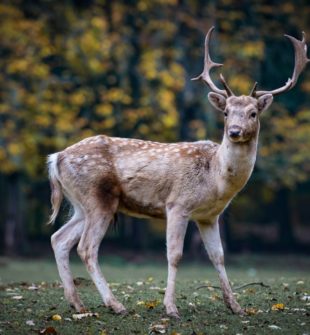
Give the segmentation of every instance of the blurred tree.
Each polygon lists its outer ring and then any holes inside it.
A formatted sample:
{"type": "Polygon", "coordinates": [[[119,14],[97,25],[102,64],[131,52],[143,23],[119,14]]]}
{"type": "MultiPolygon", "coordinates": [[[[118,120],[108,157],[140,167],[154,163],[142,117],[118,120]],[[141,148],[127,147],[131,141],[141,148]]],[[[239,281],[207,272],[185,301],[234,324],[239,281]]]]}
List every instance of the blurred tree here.
{"type": "MultiPolygon", "coordinates": [[[[12,252],[24,242],[15,238],[31,231],[32,236],[40,236],[48,230],[37,228],[48,212],[47,198],[42,206],[42,194],[47,195],[45,156],[85,137],[100,133],[117,136],[134,137],[161,141],[192,140],[210,138],[220,140],[222,132],[221,116],[211,111],[206,98],[206,89],[189,79],[201,72],[204,34],[212,24],[217,26],[216,46],[212,43],[212,58],[225,60],[224,73],[233,89],[239,94],[248,94],[254,80],[266,89],[280,86],[290,76],[293,65],[293,54],[288,43],[282,37],[283,32],[297,36],[308,28],[309,8],[305,0],[291,1],[256,1],[250,4],[234,0],[192,1],[183,0],[89,1],[51,1],[14,0],[1,2],[0,9],[1,58],[0,62],[2,97],[0,104],[0,160],[1,186],[7,192],[3,199],[5,212],[0,222],[6,246],[12,252]]],[[[291,189],[309,180],[310,164],[309,99],[310,83],[308,70],[292,93],[277,98],[271,110],[262,120],[262,134],[259,159],[251,187],[256,190],[261,188],[272,194],[263,206],[273,204],[284,195],[283,202],[298,204],[287,200],[291,189]]],[[[282,231],[282,241],[288,243],[292,235],[289,228],[292,221],[288,219],[283,224],[283,217],[290,218],[290,213],[278,218],[282,231]]],[[[135,224],[132,235],[144,237],[143,225],[135,224]]],[[[250,192],[245,203],[251,203],[250,192]]]]}

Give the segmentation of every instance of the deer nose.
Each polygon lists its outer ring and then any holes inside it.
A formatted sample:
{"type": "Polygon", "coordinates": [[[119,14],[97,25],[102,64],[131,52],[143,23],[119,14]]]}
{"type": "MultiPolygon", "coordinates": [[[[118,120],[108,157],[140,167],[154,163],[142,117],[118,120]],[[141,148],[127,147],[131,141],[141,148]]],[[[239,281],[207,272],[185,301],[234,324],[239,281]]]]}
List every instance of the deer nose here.
{"type": "Polygon", "coordinates": [[[228,133],[231,138],[235,139],[239,137],[240,137],[241,133],[241,128],[238,126],[233,126],[229,128],[228,133]]]}

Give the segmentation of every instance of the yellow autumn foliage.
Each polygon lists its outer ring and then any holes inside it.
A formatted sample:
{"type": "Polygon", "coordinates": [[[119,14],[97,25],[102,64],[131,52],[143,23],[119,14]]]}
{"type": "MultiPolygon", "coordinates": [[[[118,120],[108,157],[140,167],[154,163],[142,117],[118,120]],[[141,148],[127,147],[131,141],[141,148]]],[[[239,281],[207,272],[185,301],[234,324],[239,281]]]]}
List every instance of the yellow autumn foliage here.
{"type": "MultiPolygon", "coordinates": [[[[257,61],[267,62],[269,49],[265,49],[266,36],[271,31],[284,32],[280,22],[265,21],[259,35],[241,22],[246,19],[246,13],[235,6],[235,2],[226,0],[217,9],[208,4],[188,3],[185,10],[174,0],[139,0],[135,6],[117,1],[111,2],[109,18],[100,0],[93,3],[78,13],[73,4],[59,6],[62,10],[59,16],[51,14],[59,31],[43,15],[25,15],[23,4],[18,6],[13,2],[0,5],[0,28],[1,42],[6,51],[0,61],[1,72],[0,83],[3,88],[3,100],[0,104],[1,125],[0,170],[5,173],[20,171],[33,175],[42,174],[45,154],[62,149],[75,141],[101,132],[164,141],[176,141],[181,127],[185,128],[189,139],[204,139],[209,134],[216,134],[218,125],[209,115],[205,116],[206,89],[198,83],[192,83],[189,79],[200,71],[203,54],[203,35],[210,23],[206,16],[202,19],[190,14],[201,10],[212,15],[217,24],[219,45],[212,45],[212,57],[220,62],[220,53],[226,62],[223,70],[230,85],[237,93],[247,94],[251,88],[259,67],[257,61]],[[186,124],[180,125],[186,119],[186,124]]],[[[283,182],[276,169],[278,160],[284,160],[290,175],[290,184],[306,178],[309,158],[309,110],[306,103],[295,100],[295,111],[282,111],[268,122],[268,133],[262,133],[259,167],[278,178],[279,182],[283,182]]],[[[298,30],[305,25],[306,19],[304,15],[292,16],[289,26],[291,30],[298,30]]],[[[271,15],[274,5],[258,4],[253,13],[271,15]]],[[[282,3],[277,8],[284,16],[297,10],[294,4],[282,3]]],[[[300,84],[301,96],[309,91],[309,81],[306,74],[300,84]]],[[[219,69],[211,74],[218,77],[219,69]]]]}
{"type": "Polygon", "coordinates": [[[13,142],[12,142],[7,145],[7,148],[9,155],[13,156],[17,156],[21,154],[22,150],[22,146],[21,143],[13,142]]]}

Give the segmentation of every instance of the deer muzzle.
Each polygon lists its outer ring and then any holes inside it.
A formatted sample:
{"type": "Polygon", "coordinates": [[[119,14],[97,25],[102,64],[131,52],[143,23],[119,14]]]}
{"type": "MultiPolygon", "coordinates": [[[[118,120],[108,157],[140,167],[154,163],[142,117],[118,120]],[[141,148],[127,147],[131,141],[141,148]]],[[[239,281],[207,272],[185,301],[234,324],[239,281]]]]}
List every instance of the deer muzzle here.
{"type": "Polygon", "coordinates": [[[236,141],[240,140],[242,136],[242,128],[236,125],[234,125],[228,128],[228,134],[230,139],[235,142],[236,141]]]}

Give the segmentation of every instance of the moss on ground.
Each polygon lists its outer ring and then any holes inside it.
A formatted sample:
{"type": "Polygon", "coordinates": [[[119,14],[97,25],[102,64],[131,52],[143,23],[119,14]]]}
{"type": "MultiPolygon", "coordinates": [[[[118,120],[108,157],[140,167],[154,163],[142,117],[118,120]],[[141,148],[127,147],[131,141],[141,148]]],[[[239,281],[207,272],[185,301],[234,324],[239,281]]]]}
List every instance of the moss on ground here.
{"type": "MultiPolygon", "coordinates": [[[[165,284],[163,278],[164,268],[158,269],[159,276],[140,278],[144,267],[140,268],[139,278],[134,276],[126,276],[126,270],[120,280],[109,283],[117,298],[128,308],[128,314],[124,316],[116,315],[102,305],[100,298],[94,286],[88,279],[77,279],[78,289],[89,311],[98,314],[76,320],[74,316],[75,312],[69,307],[63,297],[63,291],[59,282],[21,282],[17,283],[7,282],[1,284],[0,293],[0,334],[114,334],[167,334],[171,335],[226,334],[309,334],[310,328],[309,322],[310,310],[310,280],[306,272],[300,272],[296,278],[292,272],[282,273],[269,271],[259,278],[269,287],[252,285],[236,290],[236,294],[240,304],[247,309],[247,315],[242,317],[231,314],[229,310],[223,304],[220,291],[216,288],[207,287],[211,285],[218,285],[217,281],[207,282],[203,280],[196,280],[199,266],[184,269],[187,276],[181,275],[177,285],[177,303],[181,316],[181,320],[167,319],[162,303],[165,284]],[[61,320],[53,320],[54,315],[59,315],[61,320]],[[199,289],[203,285],[208,286],[199,289]]],[[[233,268],[234,288],[257,280],[257,278],[245,278],[245,269],[233,268]]],[[[130,269],[129,265],[127,275],[130,269]]]]}

